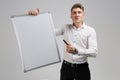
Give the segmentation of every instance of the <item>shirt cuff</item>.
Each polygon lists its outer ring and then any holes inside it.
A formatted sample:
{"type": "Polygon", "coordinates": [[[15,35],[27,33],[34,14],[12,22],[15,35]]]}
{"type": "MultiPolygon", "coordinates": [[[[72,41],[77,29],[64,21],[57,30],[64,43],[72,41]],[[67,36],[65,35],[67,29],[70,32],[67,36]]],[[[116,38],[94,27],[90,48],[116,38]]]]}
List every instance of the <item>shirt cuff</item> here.
{"type": "Polygon", "coordinates": [[[85,54],[85,49],[78,49],[78,54],[80,55],[85,54]]]}

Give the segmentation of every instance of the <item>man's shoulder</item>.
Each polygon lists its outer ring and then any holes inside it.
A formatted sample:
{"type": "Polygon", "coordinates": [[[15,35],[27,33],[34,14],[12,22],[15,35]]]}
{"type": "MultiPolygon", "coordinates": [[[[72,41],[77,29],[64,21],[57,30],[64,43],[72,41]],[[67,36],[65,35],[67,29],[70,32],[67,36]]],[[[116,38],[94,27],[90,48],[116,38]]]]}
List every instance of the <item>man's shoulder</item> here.
{"type": "Polygon", "coordinates": [[[66,27],[74,26],[72,24],[65,24],[66,27]]]}
{"type": "Polygon", "coordinates": [[[85,29],[92,30],[94,31],[95,29],[92,27],[85,24],[85,29]]]}
{"type": "Polygon", "coordinates": [[[71,24],[65,24],[64,26],[67,30],[69,27],[69,29],[73,27],[73,25],[71,24]]]}
{"type": "Polygon", "coordinates": [[[64,26],[63,24],[61,28],[60,26],[60,29],[65,30],[70,30],[68,29],[72,28],[72,24],[64,24],[64,26]]]}
{"type": "Polygon", "coordinates": [[[85,25],[85,31],[89,32],[89,34],[93,33],[91,34],[95,33],[96,35],[96,32],[93,26],[92,28],[91,26],[85,25]]]}

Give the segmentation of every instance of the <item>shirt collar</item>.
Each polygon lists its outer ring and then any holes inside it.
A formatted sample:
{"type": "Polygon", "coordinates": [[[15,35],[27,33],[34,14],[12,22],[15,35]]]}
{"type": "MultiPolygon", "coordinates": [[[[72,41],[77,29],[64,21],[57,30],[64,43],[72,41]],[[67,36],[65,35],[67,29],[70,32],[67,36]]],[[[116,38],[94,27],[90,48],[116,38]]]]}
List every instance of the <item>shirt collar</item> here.
{"type": "Polygon", "coordinates": [[[76,28],[74,24],[72,24],[73,28],[73,29],[80,30],[85,28],[85,23],[83,21],[83,25],[79,28],[76,28]]]}

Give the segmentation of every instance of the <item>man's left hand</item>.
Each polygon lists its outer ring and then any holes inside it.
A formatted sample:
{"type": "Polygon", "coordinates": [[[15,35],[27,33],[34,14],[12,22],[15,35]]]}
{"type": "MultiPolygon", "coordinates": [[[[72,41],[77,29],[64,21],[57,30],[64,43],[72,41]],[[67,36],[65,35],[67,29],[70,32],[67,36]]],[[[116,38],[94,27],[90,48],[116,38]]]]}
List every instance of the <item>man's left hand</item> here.
{"type": "Polygon", "coordinates": [[[74,53],[75,49],[75,47],[74,47],[70,44],[68,45],[66,45],[66,51],[69,53],[74,53]]]}

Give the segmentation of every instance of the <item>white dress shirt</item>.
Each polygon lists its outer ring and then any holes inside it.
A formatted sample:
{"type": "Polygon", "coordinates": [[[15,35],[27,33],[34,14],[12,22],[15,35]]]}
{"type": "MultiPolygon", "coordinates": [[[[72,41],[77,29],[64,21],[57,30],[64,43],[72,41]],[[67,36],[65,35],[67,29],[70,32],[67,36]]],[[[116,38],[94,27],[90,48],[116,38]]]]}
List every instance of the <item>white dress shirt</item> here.
{"type": "Polygon", "coordinates": [[[59,29],[55,29],[56,36],[61,35],[63,35],[65,40],[70,44],[74,46],[78,51],[78,54],[72,54],[67,52],[65,48],[64,52],[65,51],[63,58],[65,58],[63,59],[71,63],[75,63],[79,64],[87,62],[87,57],[96,57],[97,53],[97,44],[96,33],[94,29],[94,28],[91,27],[84,24],[79,28],[77,28],[74,26],[72,25],[74,24],[68,24],[64,26],[59,29]]]}

